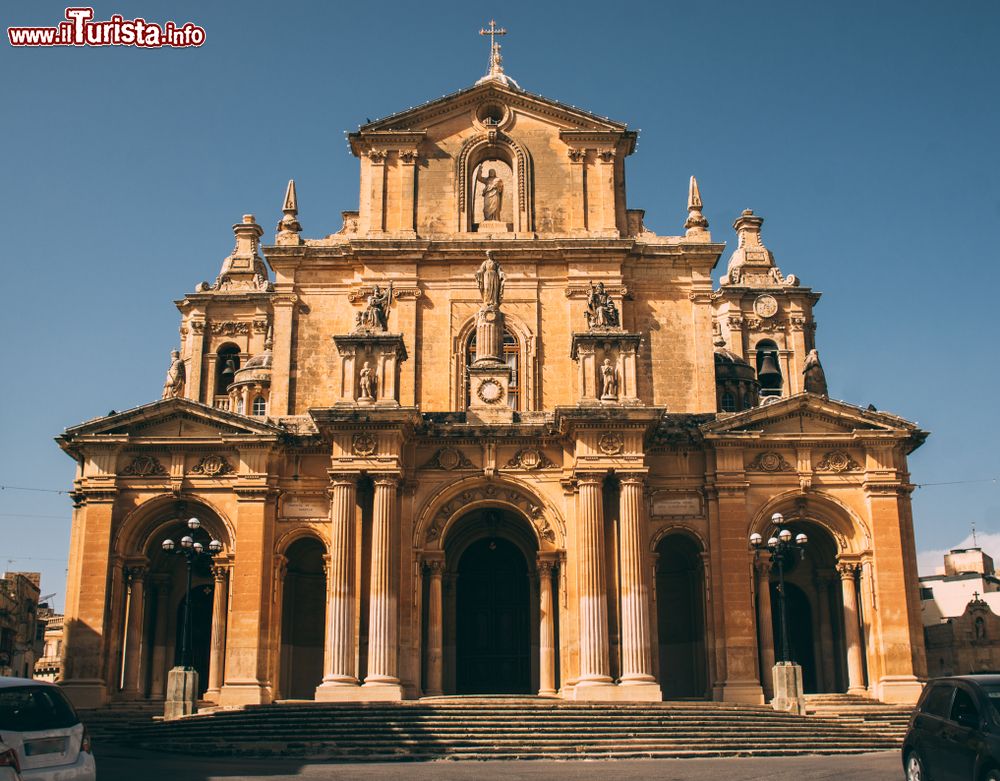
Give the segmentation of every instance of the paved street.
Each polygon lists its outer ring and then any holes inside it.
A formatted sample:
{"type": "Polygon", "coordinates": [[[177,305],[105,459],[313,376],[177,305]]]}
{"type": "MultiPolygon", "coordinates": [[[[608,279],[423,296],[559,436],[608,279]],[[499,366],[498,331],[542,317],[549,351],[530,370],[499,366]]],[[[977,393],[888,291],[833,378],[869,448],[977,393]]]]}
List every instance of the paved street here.
{"type": "Polygon", "coordinates": [[[385,779],[405,779],[409,781],[486,781],[491,778],[509,781],[582,781],[593,779],[621,781],[742,780],[779,781],[882,781],[903,778],[898,751],[840,757],[815,757],[566,762],[537,761],[396,763],[384,764],[345,764],[311,763],[295,760],[221,759],[209,760],[110,748],[105,752],[98,752],[99,778],[103,781],[216,781],[314,779],[373,781],[385,779]]]}

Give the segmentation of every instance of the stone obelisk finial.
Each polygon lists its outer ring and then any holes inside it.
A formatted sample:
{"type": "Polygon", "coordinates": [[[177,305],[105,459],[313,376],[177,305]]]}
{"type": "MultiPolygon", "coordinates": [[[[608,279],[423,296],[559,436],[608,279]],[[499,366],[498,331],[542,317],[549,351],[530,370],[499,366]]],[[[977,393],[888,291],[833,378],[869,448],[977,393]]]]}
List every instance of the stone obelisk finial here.
{"type": "Polygon", "coordinates": [[[282,209],[283,209],[283,216],[279,222],[277,228],[278,234],[296,234],[300,233],[302,229],[297,217],[298,210],[297,203],[297,197],[294,179],[290,179],[288,183],[282,209]]]}
{"type": "Polygon", "coordinates": [[[689,186],[688,210],[689,215],[684,225],[686,237],[709,237],[708,229],[709,223],[702,213],[703,205],[698,185],[695,177],[691,175],[689,186]]]}

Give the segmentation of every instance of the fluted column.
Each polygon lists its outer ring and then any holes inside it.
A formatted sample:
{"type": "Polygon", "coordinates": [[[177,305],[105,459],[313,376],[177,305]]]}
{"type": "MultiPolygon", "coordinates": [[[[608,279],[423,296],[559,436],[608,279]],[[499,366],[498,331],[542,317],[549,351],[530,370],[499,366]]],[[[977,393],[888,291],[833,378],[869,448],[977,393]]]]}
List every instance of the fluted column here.
{"type": "Polygon", "coordinates": [[[760,651],[762,672],[762,683],[765,695],[769,699],[774,696],[773,677],[772,671],[775,665],[775,656],[773,622],[770,587],[770,574],[771,564],[770,555],[761,557],[756,563],[755,569],[756,575],[756,596],[758,612],[758,635],[760,651]]]}
{"type": "Polygon", "coordinates": [[[222,566],[212,566],[212,572],[214,583],[210,654],[208,678],[208,688],[205,693],[205,698],[209,700],[216,700],[224,682],[225,642],[228,607],[228,567],[222,566]]]}
{"type": "Polygon", "coordinates": [[[539,615],[540,619],[539,636],[539,696],[555,696],[557,692],[555,686],[555,633],[554,614],[555,606],[553,596],[552,576],[555,568],[554,562],[543,559],[536,562],[539,580],[539,615]]]}
{"type": "Polygon", "coordinates": [[[316,700],[336,698],[336,688],[351,687],[358,685],[355,648],[355,601],[354,578],[356,523],[356,479],[354,475],[334,474],[331,478],[331,549],[325,666],[323,681],[316,693],[316,700]]]}
{"type": "Polygon", "coordinates": [[[374,478],[374,493],[371,547],[369,610],[368,672],[365,681],[366,686],[399,686],[398,672],[397,625],[397,599],[392,570],[392,543],[396,522],[398,476],[380,475],[374,478]]]}
{"type": "Polygon", "coordinates": [[[848,668],[848,694],[862,694],[866,692],[863,679],[862,654],[857,607],[857,601],[855,577],[856,569],[854,564],[840,563],[837,568],[841,578],[843,599],[844,621],[848,668]]]}
{"type": "Polygon", "coordinates": [[[155,627],[153,641],[154,645],[152,659],[151,698],[161,700],[165,698],[166,684],[168,641],[168,618],[171,575],[155,575],[151,580],[156,590],[156,608],[155,627]]]}
{"type": "Polygon", "coordinates": [[[649,610],[649,598],[643,562],[643,479],[641,475],[626,474],[620,477],[620,566],[621,588],[621,644],[622,660],[621,683],[625,685],[644,684],[655,684],[650,643],[649,610]]]}
{"type": "Polygon", "coordinates": [[[426,568],[429,576],[428,601],[427,674],[426,696],[443,695],[443,608],[442,577],[444,562],[438,559],[426,561],[426,568]]]}
{"type": "MultiPolygon", "coordinates": [[[[282,631],[284,620],[284,586],[287,573],[288,558],[281,554],[276,554],[273,559],[274,573],[274,588],[272,602],[273,606],[272,635],[272,650],[273,658],[271,664],[272,683],[275,701],[283,698],[284,674],[283,668],[285,663],[282,653],[282,631]]],[[[324,584],[328,584],[329,555],[325,553],[323,566],[324,584]]],[[[329,604],[329,591],[328,586],[325,590],[325,603],[329,604]]],[[[328,650],[327,644],[324,644],[324,653],[328,650]]],[[[323,669],[327,669],[325,659],[323,669]]]]}
{"type": "Polygon", "coordinates": [[[142,696],[141,687],[142,635],[144,620],[145,582],[146,568],[142,566],[129,567],[129,599],[123,677],[124,681],[123,692],[127,698],[136,699],[142,696]]]}
{"type": "Polygon", "coordinates": [[[603,536],[603,508],[602,483],[605,475],[598,473],[578,474],[579,495],[578,499],[579,605],[579,654],[580,672],[576,688],[611,683],[609,656],[609,647],[603,536]]]}

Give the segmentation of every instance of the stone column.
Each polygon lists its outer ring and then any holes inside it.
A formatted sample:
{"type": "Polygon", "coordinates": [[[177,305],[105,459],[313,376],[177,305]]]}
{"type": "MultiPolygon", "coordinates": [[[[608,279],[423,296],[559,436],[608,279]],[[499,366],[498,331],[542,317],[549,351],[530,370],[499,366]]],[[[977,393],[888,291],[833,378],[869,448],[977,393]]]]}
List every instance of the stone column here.
{"type": "Polygon", "coordinates": [[[657,700],[662,699],[653,673],[649,620],[649,600],[644,563],[643,536],[643,476],[639,474],[625,474],[620,476],[620,568],[621,590],[621,651],[622,657],[621,685],[644,685],[650,688],[650,698],[657,700]]]}
{"type": "Polygon", "coordinates": [[[582,690],[612,683],[610,672],[603,536],[603,498],[602,483],[605,476],[601,473],[585,473],[578,475],[579,490],[577,528],[578,532],[579,646],[579,674],[576,686],[576,694],[580,699],[589,696],[582,690]]]}
{"type": "Polygon", "coordinates": [[[376,475],[374,479],[374,494],[372,523],[369,610],[368,672],[365,681],[365,687],[379,687],[378,698],[383,699],[403,699],[398,676],[398,660],[397,633],[398,621],[397,600],[392,565],[393,541],[396,528],[396,498],[399,479],[394,475],[376,475]]]}
{"type": "Polygon", "coordinates": [[[818,620],[820,653],[818,670],[822,671],[822,685],[828,692],[836,687],[835,648],[831,627],[831,621],[829,601],[830,596],[829,592],[830,580],[829,573],[823,572],[818,575],[816,583],[818,607],[818,620]]]}
{"type": "Polygon", "coordinates": [[[862,655],[857,607],[857,602],[855,578],[856,567],[852,564],[840,563],[837,567],[841,577],[843,597],[844,621],[848,668],[848,693],[862,695],[866,693],[863,678],[862,655]]]}
{"type": "MultiPolygon", "coordinates": [[[[284,619],[284,585],[287,572],[288,559],[283,554],[276,554],[274,558],[274,593],[272,603],[274,605],[272,625],[273,636],[272,641],[273,660],[271,664],[274,699],[283,699],[282,688],[284,684],[282,648],[282,626],[284,619]]],[[[323,563],[324,583],[328,585],[329,555],[325,554],[323,563]]],[[[327,585],[326,592],[326,604],[329,604],[329,589],[327,585]]],[[[324,671],[327,664],[324,659],[324,671]]]]}
{"type": "Polygon", "coordinates": [[[129,596],[123,679],[124,679],[123,695],[130,699],[140,699],[143,695],[141,689],[142,636],[145,615],[144,606],[144,590],[146,570],[144,566],[129,567],[129,596]]]}
{"type": "Polygon", "coordinates": [[[354,579],[356,529],[356,476],[348,474],[332,474],[331,479],[331,558],[329,570],[329,598],[327,611],[326,664],[323,681],[316,691],[316,700],[341,699],[337,689],[358,686],[355,647],[355,602],[354,579]]]}
{"type": "Polygon", "coordinates": [[[228,567],[222,566],[212,566],[212,572],[214,583],[210,654],[208,678],[208,687],[204,695],[206,700],[217,701],[224,680],[225,642],[228,607],[228,567]]]}
{"type": "Polygon", "coordinates": [[[553,596],[552,577],[555,566],[551,560],[542,559],[537,562],[537,568],[539,579],[539,615],[540,619],[539,636],[539,696],[555,697],[557,693],[555,686],[555,626],[554,622],[555,606],[553,596]]]}
{"type": "Polygon", "coordinates": [[[153,641],[154,645],[152,660],[151,698],[159,700],[165,699],[168,644],[168,619],[171,576],[165,574],[153,576],[152,581],[156,591],[156,621],[153,641]]]}
{"type": "Polygon", "coordinates": [[[498,362],[502,360],[503,333],[504,329],[502,312],[498,308],[491,306],[483,306],[476,314],[476,348],[475,363],[490,362],[498,362]]]}
{"type": "Polygon", "coordinates": [[[758,626],[758,632],[760,649],[762,684],[766,699],[774,697],[773,676],[773,669],[775,665],[775,656],[773,622],[770,587],[770,572],[771,564],[770,555],[760,557],[756,564],[756,591],[758,626]]]}
{"type": "Polygon", "coordinates": [[[444,562],[438,559],[426,561],[426,567],[429,577],[428,602],[427,671],[427,685],[425,694],[429,696],[443,695],[443,608],[442,577],[444,562]]]}

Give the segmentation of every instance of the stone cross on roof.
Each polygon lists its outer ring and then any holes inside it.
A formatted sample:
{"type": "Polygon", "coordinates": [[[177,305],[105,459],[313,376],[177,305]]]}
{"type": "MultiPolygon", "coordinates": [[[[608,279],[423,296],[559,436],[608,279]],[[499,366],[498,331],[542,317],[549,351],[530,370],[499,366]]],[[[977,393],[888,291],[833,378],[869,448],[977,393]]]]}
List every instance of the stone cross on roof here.
{"type": "Polygon", "coordinates": [[[496,37],[506,35],[507,31],[503,28],[496,27],[495,20],[490,19],[489,28],[484,28],[480,30],[480,35],[489,35],[491,40],[491,48],[490,63],[488,75],[495,75],[503,73],[502,64],[502,58],[500,52],[500,44],[496,41],[496,37]]]}

